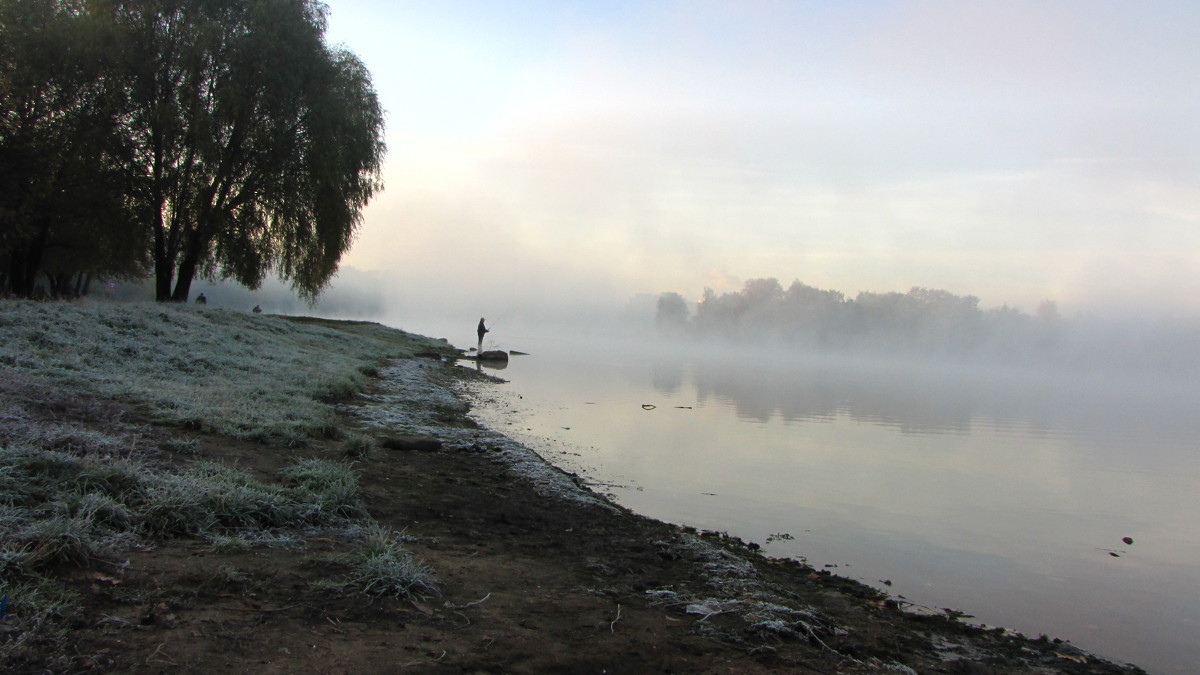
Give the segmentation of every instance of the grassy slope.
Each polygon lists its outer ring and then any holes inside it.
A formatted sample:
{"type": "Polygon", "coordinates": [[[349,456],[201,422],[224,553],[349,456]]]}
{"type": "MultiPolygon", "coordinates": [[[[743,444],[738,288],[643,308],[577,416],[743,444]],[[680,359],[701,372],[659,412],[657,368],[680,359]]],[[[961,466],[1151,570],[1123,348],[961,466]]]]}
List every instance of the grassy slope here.
{"type": "Polygon", "coordinates": [[[277,483],[261,483],[240,469],[204,462],[165,465],[145,443],[144,427],[121,418],[129,406],[162,423],[260,441],[296,445],[338,434],[331,404],[358,391],[386,357],[407,357],[418,351],[450,349],[446,344],[374,324],[274,317],[182,306],[0,301],[0,604],[0,661],[12,664],[56,650],[66,638],[82,602],[56,580],[63,563],[87,565],[95,561],[119,559],[121,551],[149,540],[188,536],[207,540],[215,549],[296,545],[295,528],[336,527],[359,533],[360,544],[350,578],[324,580],[330,586],[409,596],[435,591],[430,571],[401,547],[399,537],[373,523],[360,506],[356,473],[343,463],[307,459],[283,470],[277,483]]]}
{"type": "Polygon", "coordinates": [[[336,433],[330,403],[351,396],[385,357],[404,357],[423,350],[447,348],[447,344],[374,324],[284,318],[175,305],[0,301],[0,376],[7,380],[76,390],[141,407],[160,420],[244,438],[302,443],[308,438],[336,433]]]}

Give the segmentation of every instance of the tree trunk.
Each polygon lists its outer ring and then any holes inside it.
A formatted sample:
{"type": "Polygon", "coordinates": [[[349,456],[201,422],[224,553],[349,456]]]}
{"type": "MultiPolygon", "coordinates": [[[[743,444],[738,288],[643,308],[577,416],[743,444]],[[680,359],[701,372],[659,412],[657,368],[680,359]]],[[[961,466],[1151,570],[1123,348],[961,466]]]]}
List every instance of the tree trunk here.
{"type": "Polygon", "coordinates": [[[167,239],[161,205],[160,204],[155,217],[154,232],[155,301],[162,302],[171,300],[171,284],[173,273],[172,255],[168,252],[167,239]]]}
{"type": "Polygon", "coordinates": [[[186,263],[180,265],[178,272],[178,276],[175,283],[174,291],[169,299],[173,302],[186,303],[190,292],[190,286],[193,280],[194,274],[194,266],[187,266],[186,263]]]}
{"type": "Polygon", "coordinates": [[[25,285],[25,258],[24,247],[17,246],[12,249],[10,254],[9,275],[9,287],[14,296],[21,297],[28,297],[31,289],[25,285]]]}
{"type": "Polygon", "coordinates": [[[202,241],[203,237],[198,228],[188,239],[185,245],[184,257],[178,265],[174,291],[170,299],[175,302],[187,302],[190,291],[190,287],[193,281],[202,256],[202,252],[206,247],[206,243],[202,241]]]}
{"type": "MultiPolygon", "coordinates": [[[[218,227],[216,214],[219,209],[214,205],[218,197],[223,203],[226,192],[215,183],[210,184],[203,197],[202,206],[193,227],[184,239],[183,246],[183,257],[180,261],[177,270],[175,289],[171,301],[187,303],[191,284],[202,260],[206,258],[218,227]]],[[[225,160],[217,170],[223,172],[228,172],[225,160]]]]}
{"type": "Polygon", "coordinates": [[[31,238],[22,246],[16,246],[12,254],[11,275],[11,282],[14,295],[21,297],[32,297],[42,261],[49,232],[49,224],[43,222],[39,228],[37,234],[31,238]]]}
{"type": "Polygon", "coordinates": [[[68,299],[72,297],[72,274],[68,272],[62,272],[52,275],[47,272],[46,276],[49,288],[50,297],[54,299],[68,299]]]}

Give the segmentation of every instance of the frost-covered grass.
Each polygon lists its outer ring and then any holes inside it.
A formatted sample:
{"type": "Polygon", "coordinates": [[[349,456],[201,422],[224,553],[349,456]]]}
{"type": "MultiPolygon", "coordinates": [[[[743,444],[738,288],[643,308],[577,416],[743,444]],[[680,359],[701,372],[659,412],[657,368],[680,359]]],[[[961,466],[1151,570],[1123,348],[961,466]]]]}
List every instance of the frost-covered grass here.
{"type": "Polygon", "coordinates": [[[76,389],[102,398],[140,405],[162,420],[246,439],[271,440],[294,444],[338,434],[330,404],[353,397],[387,357],[399,357],[447,345],[375,324],[258,315],[186,305],[140,303],[68,302],[51,303],[0,300],[0,379],[32,381],[76,389]]]}
{"type": "Polygon", "coordinates": [[[337,578],[329,577],[310,580],[310,588],[316,591],[338,593],[357,592],[372,596],[390,596],[395,598],[415,600],[424,599],[440,594],[439,583],[432,569],[405,548],[404,543],[412,540],[401,532],[391,530],[377,523],[370,523],[363,527],[351,526],[343,531],[356,540],[356,549],[349,554],[335,557],[349,569],[346,574],[337,578]]]}
{"type": "Polygon", "coordinates": [[[276,482],[260,482],[240,468],[202,460],[174,466],[151,462],[136,450],[137,436],[122,429],[86,430],[73,423],[38,416],[30,408],[35,403],[0,396],[0,569],[8,573],[32,573],[58,563],[83,563],[103,558],[138,538],[241,536],[265,530],[317,526],[364,518],[357,476],[348,464],[316,459],[302,460],[282,470],[276,482]]]}
{"type": "Polygon", "coordinates": [[[139,540],[184,536],[205,538],[227,544],[234,539],[261,543],[293,540],[277,530],[338,524],[366,515],[359,501],[357,477],[347,465],[321,460],[305,460],[283,470],[280,483],[260,483],[243,470],[209,462],[198,462],[179,468],[160,467],[98,455],[81,456],[20,445],[0,448],[0,566],[5,578],[36,575],[59,562],[81,564],[109,557],[139,540]]]}
{"type": "Polygon", "coordinates": [[[349,584],[369,594],[382,595],[413,599],[420,599],[438,594],[437,581],[429,567],[417,559],[402,546],[402,535],[377,525],[368,529],[364,542],[354,559],[349,584]]]}
{"type": "Polygon", "coordinates": [[[6,575],[0,575],[0,597],[10,597],[8,615],[3,625],[5,630],[0,636],[0,658],[5,668],[18,673],[22,661],[32,652],[54,653],[59,651],[62,655],[44,664],[46,672],[70,672],[72,663],[64,648],[70,635],[69,626],[78,621],[82,598],[55,582],[45,579],[19,580],[6,575]]]}
{"type": "MultiPolygon", "coordinates": [[[[242,438],[300,445],[314,438],[339,436],[332,405],[357,395],[370,377],[377,377],[386,358],[445,348],[446,344],[373,324],[273,317],[173,305],[0,301],[0,598],[10,598],[0,637],[0,663],[15,664],[32,654],[53,653],[80,619],[81,603],[56,577],[63,565],[115,564],[136,545],[179,537],[205,539],[216,552],[234,554],[261,546],[304,548],[303,533],[330,527],[360,534],[362,551],[346,584],[371,593],[415,597],[433,592],[434,582],[428,569],[371,521],[360,500],[358,476],[346,462],[303,459],[282,470],[275,480],[262,481],[240,468],[201,460],[168,465],[144,450],[145,429],[124,419],[131,407],[163,423],[242,438]]],[[[155,443],[181,457],[198,453],[196,440],[177,438],[155,443]]],[[[370,451],[370,439],[352,436],[344,445],[349,458],[370,451]]],[[[57,670],[71,670],[71,663],[40,663],[57,670]]]]}
{"type": "MultiPolygon", "coordinates": [[[[367,518],[359,499],[357,477],[346,464],[308,459],[283,470],[279,482],[259,482],[241,469],[200,461],[181,467],[167,467],[80,449],[69,451],[37,448],[37,435],[7,439],[0,447],[0,596],[10,599],[0,643],[0,662],[16,663],[35,649],[45,653],[64,640],[69,626],[77,620],[79,603],[56,579],[55,570],[63,565],[90,566],[105,561],[115,564],[123,553],[143,542],[183,536],[207,539],[215,551],[234,554],[258,546],[303,547],[298,528],[331,527],[360,531],[367,518]]],[[[409,556],[401,559],[421,570],[423,566],[409,556]]]]}

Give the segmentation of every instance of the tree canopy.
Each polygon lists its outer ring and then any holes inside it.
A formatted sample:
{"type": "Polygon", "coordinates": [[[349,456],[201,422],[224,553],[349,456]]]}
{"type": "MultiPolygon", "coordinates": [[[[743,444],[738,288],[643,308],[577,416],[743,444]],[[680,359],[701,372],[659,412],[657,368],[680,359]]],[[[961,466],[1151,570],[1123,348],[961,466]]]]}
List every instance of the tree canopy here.
{"type": "Polygon", "coordinates": [[[119,138],[119,112],[111,80],[105,76],[105,63],[97,24],[81,11],[80,4],[46,0],[21,0],[0,3],[0,289],[29,296],[40,273],[45,274],[52,292],[96,274],[119,277],[141,275],[146,268],[145,231],[129,217],[125,207],[125,153],[119,138]]]}
{"type": "MultiPolygon", "coordinates": [[[[0,249],[11,260],[41,234],[72,240],[73,246],[99,237],[122,263],[96,272],[142,274],[152,262],[157,300],[186,301],[195,278],[231,278],[253,289],[273,270],[303,297],[313,299],[331,280],[357,229],[362,209],[381,187],[383,113],[366,68],[352,52],[325,44],[326,5],[312,0],[14,0],[3,4],[1,35],[22,35],[25,43],[0,48],[0,93],[6,105],[0,153],[39,155],[26,147],[36,144],[48,161],[70,166],[87,161],[85,176],[110,180],[94,192],[64,182],[64,168],[5,171],[0,211],[5,227],[0,249]],[[89,68],[78,67],[68,50],[40,62],[29,55],[54,53],[57,42],[87,45],[89,68]],[[87,218],[64,211],[81,196],[106,197],[111,208],[89,209],[87,218]],[[57,186],[57,192],[36,202],[24,184],[39,181],[57,186]],[[45,109],[41,116],[20,114],[31,102],[45,109]],[[55,30],[29,31],[29,25],[47,25],[52,17],[55,30]]],[[[32,285],[14,283],[18,271],[28,278],[30,265],[7,264],[3,280],[10,291],[27,295],[32,285]]],[[[49,272],[43,259],[32,264],[49,272]]]]}
{"type": "MultiPolygon", "coordinates": [[[[1054,302],[1044,301],[1034,317],[1006,306],[986,311],[979,308],[979,297],[960,296],[944,290],[913,287],[908,292],[862,292],[849,299],[841,291],[823,290],[795,281],[785,290],[776,278],[749,279],[740,291],[718,294],[706,288],[692,318],[688,321],[686,305],[682,308],[682,317],[673,322],[675,328],[697,338],[757,344],[773,344],[818,351],[870,350],[875,353],[912,353],[954,357],[993,355],[1009,359],[1046,357],[1054,349],[1060,321],[1054,302]]],[[[656,322],[661,326],[666,307],[671,317],[681,317],[677,307],[683,300],[676,292],[661,294],[656,322]]]]}

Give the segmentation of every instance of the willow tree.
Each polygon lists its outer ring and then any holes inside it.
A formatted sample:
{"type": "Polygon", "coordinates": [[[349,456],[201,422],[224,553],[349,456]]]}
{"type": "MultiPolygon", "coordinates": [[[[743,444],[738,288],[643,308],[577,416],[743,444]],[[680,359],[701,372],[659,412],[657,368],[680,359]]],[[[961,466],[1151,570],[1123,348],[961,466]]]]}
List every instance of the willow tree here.
{"type": "Polygon", "coordinates": [[[130,277],[143,274],[146,233],[126,213],[124,167],[127,159],[112,80],[105,75],[111,66],[101,30],[83,11],[83,2],[64,0],[6,0],[0,3],[0,291],[28,297],[43,273],[54,295],[72,294],[91,275],[130,277]]]}
{"type": "Polygon", "coordinates": [[[92,7],[110,20],[125,60],[118,76],[124,78],[127,103],[124,121],[133,147],[130,200],[152,229],[156,299],[186,301],[195,277],[231,278],[254,289],[272,269],[310,301],[326,286],[351,243],[365,205],[381,186],[383,114],[366,67],[350,52],[325,44],[326,6],[312,0],[94,0],[92,7]]]}

